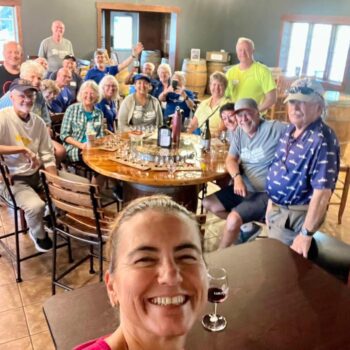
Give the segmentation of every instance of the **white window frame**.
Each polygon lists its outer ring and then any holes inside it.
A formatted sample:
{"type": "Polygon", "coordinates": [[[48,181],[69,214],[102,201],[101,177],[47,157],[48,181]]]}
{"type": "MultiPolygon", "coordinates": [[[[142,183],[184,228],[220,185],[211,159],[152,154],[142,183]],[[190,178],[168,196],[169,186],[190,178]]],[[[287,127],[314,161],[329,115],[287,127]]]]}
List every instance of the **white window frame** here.
{"type": "Polygon", "coordinates": [[[292,15],[286,15],[281,17],[281,23],[280,44],[278,57],[279,61],[279,66],[283,69],[281,70],[286,72],[289,49],[289,44],[290,36],[288,33],[288,25],[290,29],[293,23],[307,23],[310,25],[307,39],[307,45],[303,62],[303,70],[300,72],[301,76],[306,76],[311,44],[312,27],[316,24],[327,24],[332,25],[332,30],[329,48],[328,47],[327,59],[323,76],[321,79],[325,88],[331,90],[344,91],[347,82],[349,78],[350,60],[350,47],[348,51],[344,73],[343,81],[339,83],[329,80],[333,51],[335,43],[335,35],[337,26],[342,25],[350,26],[350,17],[322,16],[292,15]]]}

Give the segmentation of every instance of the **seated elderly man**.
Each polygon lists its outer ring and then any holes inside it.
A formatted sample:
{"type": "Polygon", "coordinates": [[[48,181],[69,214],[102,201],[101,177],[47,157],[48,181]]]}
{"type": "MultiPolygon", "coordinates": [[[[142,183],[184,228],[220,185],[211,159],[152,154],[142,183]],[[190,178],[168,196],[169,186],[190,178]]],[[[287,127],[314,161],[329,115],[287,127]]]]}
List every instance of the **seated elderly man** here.
{"type": "Polygon", "coordinates": [[[3,65],[0,66],[0,98],[5,92],[5,91],[13,80],[19,77],[21,61],[22,59],[22,49],[20,45],[14,41],[9,41],[4,44],[3,49],[3,54],[4,60],[3,65]]]}
{"type": "MultiPolygon", "coordinates": [[[[76,58],[72,55],[66,55],[63,60],[63,64],[62,62],[63,68],[67,69],[71,72],[72,78],[68,86],[68,87],[72,94],[75,102],[75,100],[83,80],[75,71],[76,62],[76,58]]],[[[52,80],[56,80],[58,71],[52,73],[49,78],[52,80]]]]}
{"type": "Polygon", "coordinates": [[[137,58],[143,49],[143,45],[139,42],[132,50],[132,54],[126,59],[122,62],[120,64],[111,66],[107,66],[106,57],[106,51],[99,49],[95,51],[94,55],[95,67],[91,68],[87,73],[85,77],[85,81],[90,79],[95,81],[98,85],[104,76],[108,74],[115,75],[120,71],[127,67],[128,65],[132,63],[135,58],[137,58]]]}
{"type": "MultiPolygon", "coordinates": [[[[29,230],[29,235],[33,241],[37,250],[41,252],[46,252],[52,248],[52,242],[45,231],[43,224],[43,219],[45,204],[36,193],[40,186],[39,169],[42,165],[49,173],[56,174],[55,158],[52,144],[46,129],[45,124],[41,118],[31,112],[37,90],[28,81],[21,79],[17,79],[10,85],[10,97],[14,106],[0,110],[0,153],[4,158],[7,165],[13,177],[12,191],[15,197],[18,206],[24,210],[27,223],[29,230]]],[[[1,188],[2,193],[5,197],[8,196],[5,188],[1,188]]]]}
{"type": "MultiPolygon", "coordinates": [[[[34,102],[32,106],[32,112],[41,118],[47,126],[47,130],[50,136],[52,132],[51,127],[51,120],[48,108],[41,92],[40,91],[41,84],[45,71],[43,67],[36,61],[28,60],[21,65],[20,74],[20,78],[29,81],[32,86],[38,90],[35,95],[34,102]]],[[[56,160],[58,165],[65,159],[66,155],[64,147],[59,143],[53,140],[52,141],[54,148],[56,160]]],[[[10,97],[10,92],[7,92],[0,100],[0,109],[12,106],[13,103],[10,97]]]]}
{"type": "Polygon", "coordinates": [[[283,137],[279,142],[273,162],[269,170],[267,180],[267,190],[269,201],[266,213],[266,218],[269,228],[269,237],[278,239],[306,258],[310,249],[313,233],[319,228],[325,217],[329,201],[337,180],[339,169],[339,145],[335,133],[323,121],[321,117],[324,111],[325,103],[323,96],[324,91],[320,83],[314,80],[306,79],[299,79],[292,84],[285,102],[288,102],[288,112],[290,123],[283,137]]]}
{"type": "Polygon", "coordinates": [[[70,83],[72,79],[72,74],[70,70],[66,68],[62,68],[57,71],[56,83],[60,90],[58,96],[51,102],[51,106],[50,110],[55,113],[61,113],[65,112],[68,107],[74,102],[75,98],[72,93],[70,89],[70,83]]]}
{"type": "Polygon", "coordinates": [[[285,129],[285,125],[278,121],[267,121],[260,117],[257,103],[252,99],[241,99],[235,105],[235,114],[239,128],[236,129],[231,142],[229,153],[226,160],[226,167],[233,181],[233,184],[205,198],[203,204],[206,209],[212,212],[219,217],[226,220],[223,236],[220,244],[220,248],[224,248],[236,242],[242,224],[257,220],[263,220],[268,199],[265,189],[265,185],[267,172],[273,158],[276,147],[282,134],[285,129]]]}

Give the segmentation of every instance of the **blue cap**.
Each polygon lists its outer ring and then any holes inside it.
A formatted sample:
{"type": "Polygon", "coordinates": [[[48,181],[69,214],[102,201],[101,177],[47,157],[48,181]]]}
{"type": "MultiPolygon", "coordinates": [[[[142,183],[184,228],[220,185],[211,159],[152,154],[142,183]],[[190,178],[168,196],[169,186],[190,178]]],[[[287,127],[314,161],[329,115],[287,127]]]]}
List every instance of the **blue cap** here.
{"type": "Polygon", "coordinates": [[[148,82],[149,83],[151,83],[151,80],[147,75],[143,74],[136,74],[133,78],[134,83],[139,80],[144,80],[148,82]]]}

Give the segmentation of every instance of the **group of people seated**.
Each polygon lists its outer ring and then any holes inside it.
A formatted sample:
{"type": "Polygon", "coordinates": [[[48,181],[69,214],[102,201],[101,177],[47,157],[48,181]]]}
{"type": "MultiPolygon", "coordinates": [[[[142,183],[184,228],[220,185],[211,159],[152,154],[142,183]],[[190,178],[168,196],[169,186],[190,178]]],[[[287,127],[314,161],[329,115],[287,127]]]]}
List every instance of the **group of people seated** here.
{"type": "Polygon", "coordinates": [[[52,35],[41,43],[38,59],[21,62],[22,49],[18,43],[11,42],[4,44],[4,63],[0,68],[1,89],[4,93],[0,100],[0,130],[1,140],[0,153],[14,175],[14,191],[16,197],[29,192],[34,200],[25,204],[18,201],[25,210],[30,231],[37,248],[45,251],[50,248],[50,239],[42,229],[43,201],[35,194],[38,183],[38,169],[43,166],[53,172],[66,157],[70,163],[82,163],[82,152],[87,144],[87,129],[93,130],[97,138],[103,137],[105,129],[127,131],[132,127],[152,125],[158,127],[166,123],[177,107],[182,108],[184,120],[189,120],[187,131],[191,133],[200,130],[208,119],[212,135],[218,136],[223,133],[230,144],[226,165],[230,180],[220,191],[205,198],[203,207],[227,221],[220,247],[224,248],[236,242],[242,225],[248,222],[266,220],[273,236],[280,239],[305,256],[307,252],[312,234],[319,226],[324,218],[329,198],[334,188],[339,169],[339,147],[333,131],[323,122],[321,117],[325,109],[322,86],[313,80],[307,79],[296,81],[289,91],[287,100],[290,124],[266,120],[262,114],[276,102],[276,84],[268,68],[254,59],[254,44],[249,38],[239,38],[236,45],[236,51],[239,62],[225,73],[215,72],[209,77],[210,97],[201,102],[190,119],[195,105],[193,92],[187,89],[184,73],[176,71],[172,74],[169,64],[161,64],[157,69],[158,79],[154,79],[154,65],[147,62],[142,66],[142,73],[131,72],[126,81],[133,84],[134,91],[123,99],[119,94],[119,85],[114,75],[130,65],[142,53],[143,45],[139,42],[132,50],[132,54],[121,63],[114,65],[108,64],[104,50],[96,50],[94,57],[95,66],[89,70],[83,80],[78,73],[72,44],[64,36],[64,23],[55,20],[52,25],[52,35]],[[64,113],[60,134],[60,142],[52,138],[50,113],[64,113]]]}

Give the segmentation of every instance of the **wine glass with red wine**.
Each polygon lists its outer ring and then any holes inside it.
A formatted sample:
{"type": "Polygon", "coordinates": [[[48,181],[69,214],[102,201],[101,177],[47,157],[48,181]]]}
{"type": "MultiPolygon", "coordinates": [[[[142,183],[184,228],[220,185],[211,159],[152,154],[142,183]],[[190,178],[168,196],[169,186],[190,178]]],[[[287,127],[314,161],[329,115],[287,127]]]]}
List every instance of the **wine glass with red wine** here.
{"type": "Polygon", "coordinates": [[[229,289],[227,275],[227,271],[223,268],[212,267],[208,269],[209,290],[208,288],[208,301],[214,303],[214,313],[208,314],[205,315],[202,320],[202,324],[204,328],[210,331],[215,332],[225,329],[227,322],[224,316],[217,314],[217,307],[218,303],[221,303],[227,298],[229,289]]]}

